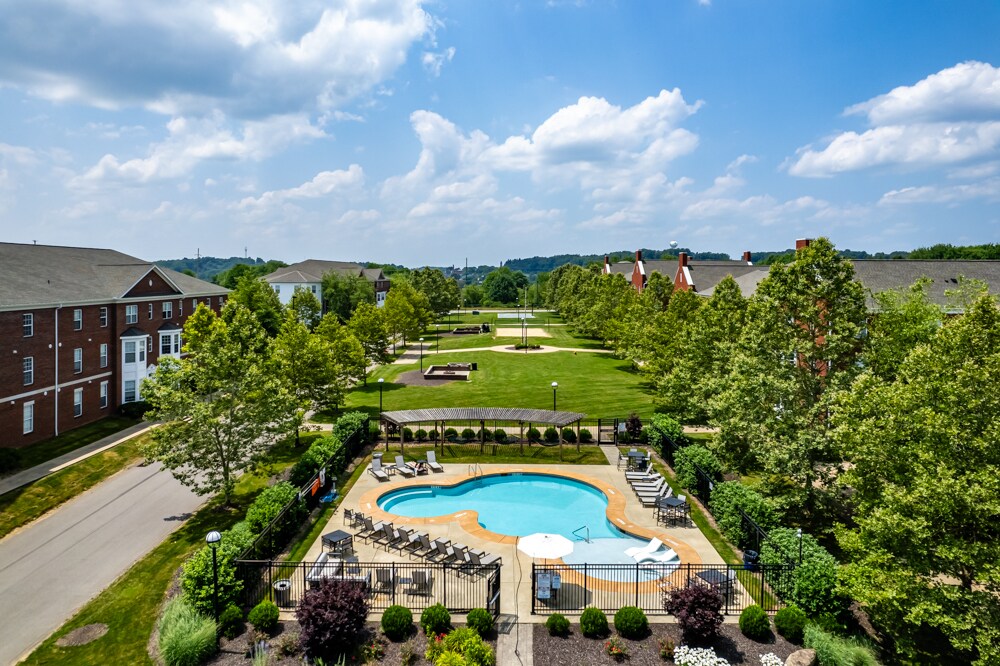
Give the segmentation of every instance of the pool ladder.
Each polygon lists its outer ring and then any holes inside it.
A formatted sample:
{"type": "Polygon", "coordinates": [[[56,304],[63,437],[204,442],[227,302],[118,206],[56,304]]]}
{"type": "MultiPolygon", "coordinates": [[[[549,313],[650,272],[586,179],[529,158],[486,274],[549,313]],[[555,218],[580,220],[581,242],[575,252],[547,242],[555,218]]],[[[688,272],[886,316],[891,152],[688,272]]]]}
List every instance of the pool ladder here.
{"type": "Polygon", "coordinates": [[[478,478],[483,476],[483,471],[481,467],[477,462],[473,464],[469,465],[468,472],[469,475],[474,478],[478,478]]]}
{"type": "Polygon", "coordinates": [[[587,543],[591,542],[589,526],[585,525],[578,528],[571,533],[575,536],[580,536],[576,534],[582,530],[586,530],[586,536],[584,539],[587,543]]]}

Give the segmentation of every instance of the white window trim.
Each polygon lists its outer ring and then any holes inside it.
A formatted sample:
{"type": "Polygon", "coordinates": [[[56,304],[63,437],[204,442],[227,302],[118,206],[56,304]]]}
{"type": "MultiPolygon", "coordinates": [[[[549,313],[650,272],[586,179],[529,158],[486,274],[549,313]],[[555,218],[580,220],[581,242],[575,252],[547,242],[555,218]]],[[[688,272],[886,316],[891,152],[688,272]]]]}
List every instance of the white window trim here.
{"type": "Polygon", "coordinates": [[[109,307],[101,307],[99,313],[99,321],[102,328],[108,326],[109,322],[109,307]]]}
{"type": "Polygon", "coordinates": [[[83,348],[74,348],[73,354],[74,374],[81,374],[83,371],[83,348]]]}
{"type": "Polygon", "coordinates": [[[83,388],[75,388],[73,396],[73,402],[74,418],[80,418],[83,414],[83,388]]]}
{"type": "Polygon", "coordinates": [[[108,400],[109,382],[105,380],[100,383],[100,408],[103,409],[108,407],[108,400]]]}
{"type": "Polygon", "coordinates": [[[34,360],[33,356],[27,356],[23,357],[22,364],[22,380],[24,375],[30,373],[30,380],[23,383],[24,386],[29,386],[34,384],[34,360]],[[25,370],[24,366],[27,364],[30,364],[30,370],[25,370]]]}
{"type": "Polygon", "coordinates": [[[101,343],[99,349],[100,367],[104,368],[108,367],[109,361],[109,345],[106,343],[101,343]]]}
{"type": "Polygon", "coordinates": [[[73,310],[73,330],[82,330],[83,326],[83,313],[82,309],[78,308],[73,310]]]}
{"type": "Polygon", "coordinates": [[[132,305],[126,305],[126,313],[125,317],[126,321],[125,324],[136,324],[138,320],[138,307],[137,303],[132,305]]]}
{"type": "Polygon", "coordinates": [[[23,313],[22,318],[22,337],[33,337],[34,333],[34,328],[33,313],[23,313]],[[24,334],[25,329],[29,330],[28,334],[24,334]]]}
{"type": "Polygon", "coordinates": [[[34,430],[34,409],[35,401],[28,401],[23,404],[22,415],[22,434],[31,434],[34,430]],[[28,419],[24,417],[29,410],[30,412],[30,427],[27,425],[28,419]]]}

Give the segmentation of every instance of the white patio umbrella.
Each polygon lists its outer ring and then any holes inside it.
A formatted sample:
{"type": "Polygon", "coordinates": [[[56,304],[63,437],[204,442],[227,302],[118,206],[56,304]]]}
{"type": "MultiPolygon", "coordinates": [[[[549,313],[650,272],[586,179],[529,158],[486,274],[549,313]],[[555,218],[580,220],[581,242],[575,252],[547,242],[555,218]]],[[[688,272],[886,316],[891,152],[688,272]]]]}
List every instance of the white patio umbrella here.
{"type": "Polygon", "coordinates": [[[573,542],[561,535],[548,533],[534,533],[518,539],[517,549],[531,557],[542,559],[553,559],[560,558],[571,553],[574,549],[573,542]]]}

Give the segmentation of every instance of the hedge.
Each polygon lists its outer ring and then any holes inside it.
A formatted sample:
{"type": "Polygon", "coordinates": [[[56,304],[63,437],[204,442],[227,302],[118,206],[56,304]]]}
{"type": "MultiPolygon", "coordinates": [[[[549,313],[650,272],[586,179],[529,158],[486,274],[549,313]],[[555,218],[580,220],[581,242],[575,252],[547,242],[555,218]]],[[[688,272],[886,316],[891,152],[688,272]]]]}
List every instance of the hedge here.
{"type": "Polygon", "coordinates": [[[659,454],[663,457],[670,459],[670,455],[665,450],[668,445],[667,440],[669,439],[679,446],[683,446],[688,442],[684,434],[682,425],[673,417],[663,414],[656,414],[650,420],[646,427],[647,439],[648,444],[659,454]]]}
{"type": "Polygon", "coordinates": [[[739,509],[741,509],[752,519],[766,531],[778,525],[778,519],[774,509],[768,500],[755,490],[739,482],[733,481],[716,485],[712,492],[709,508],[724,535],[741,549],[746,549],[752,542],[752,534],[744,530],[739,509]]]}
{"type": "MultiPolygon", "coordinates": [[[[838,561],[809,534],[803,533],[801,540],[802,561],[790,575],[789,585],[780,585],[778,578],[782,575],[777,571],[768,571],[765,566],[765,577],[780,590],[790,589],[790,598],[784,599],[795,604],[812,618],[826,613],[837,615],[843,610],[844,602],[837,589],[838,561]]],[[[769,531],[769,538],[763,544],[760,554],[760,564],[787,564],[790,558],[794,563],[798,560],[800,543],[795,528],[774,528],[769,531]]]]}
{"type": "Polygon", "coordinates": [[[298,529],[307,511],[304,501],[297,500],[298,488],[287,482],[281,482],[262,491],[247,510],[246,521],[251,532],[256,537],[263,533],[265,529],[280,513],[287,504],[296,502],[282,517],[270,534],[269,543],[263,544],[267,551],[275,551],[285,545],[288,537],[298,529]]]}
{"type": "Polygon", "coordinates": [[[328,435],[314,441],[310,447],[293,467],[290,476],[290,482],[297,488],[302,486],[312,478],[326,462],[332,458],[330,471],[335,474],[339,474],[345,468],[347,457],[347,452],[340,439],[333,435],[328,435]]]}
{"type": "MultiPolygon", "coordinates": [[[[219,609],[224,609],[230,604],[239,604],[244,583],[238,578],[234,563],[236,558],[251,545],[255,537],[245,521],[241,521],[228,530],[222,533],[222,538],[217,547],[218,571],[219,609]]],[[[211,547],[205,545],[182,565],[181,585],[185,600],[199,612],[211,616],[213,612],[213,571],[211,547]]]]}
{"type": "Polygon", "coordinates": [[[695,463],[714,481],[721,476],[721,464],[713,453],[704,446],[697,444],[692,444],[677,451],[674,458],[676,472],[678,480],[683,487],[693,490],[697,487],[697,477],[695,469],[695,463]]]}

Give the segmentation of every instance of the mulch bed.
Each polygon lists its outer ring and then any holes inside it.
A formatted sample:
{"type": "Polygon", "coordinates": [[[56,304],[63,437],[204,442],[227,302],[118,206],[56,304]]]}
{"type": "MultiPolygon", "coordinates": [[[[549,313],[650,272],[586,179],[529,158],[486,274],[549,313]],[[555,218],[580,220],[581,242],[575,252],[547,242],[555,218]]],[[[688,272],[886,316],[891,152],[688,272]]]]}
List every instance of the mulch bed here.
{"type": "Polygon", "coordinates": [[[454,382],[461,382],[464,380],[446,380],[438,379],[434,380],[426,379],[419,369],[400,374],[394,381],[394,383],[410,386],[429,386],[433,387],[449,385],[454,382]]]}
{"type": "MultiPolygon", "coordinates": [[[[546,666],[586,666],[618,663],[604,652],[605,639],[594,639],[583,637],[577,625],[571,625],[571,633],[567,638],[551,637],[544,625],[534,625],[533,642],[534,663],[546,666]]],[[[759,666],[761,654],[774,653],[784,661],[793,652],[801,648],[772,633],[769,641],[759,642],[746,638],[735,624],[724,624],[721,630],[722,636],[713,643],[703,647],[713,647],[718,656],[725,658],[732,664],[759,666]]],[[[652,624],[650,635],[641,640],[622,639],[628,650],[628,658],[621,662],[637,666],[657,666],[668,663],[660,658],[658,639],[672,640],[675,645],[680,644],[680,630],[676,624],[652,624]]]]}

